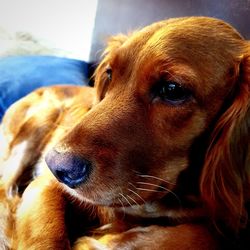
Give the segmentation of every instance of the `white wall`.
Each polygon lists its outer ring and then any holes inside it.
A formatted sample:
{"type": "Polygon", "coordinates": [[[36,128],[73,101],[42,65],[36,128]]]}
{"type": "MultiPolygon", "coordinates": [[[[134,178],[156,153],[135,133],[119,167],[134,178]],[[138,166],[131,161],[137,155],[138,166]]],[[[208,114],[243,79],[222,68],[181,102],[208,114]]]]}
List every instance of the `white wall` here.
{"type": "Polygon", "coordinates": [[[32,33],[36,37],[46,40],[57,48],[70,52],[71,57],[88,61],[90,52],[92,35],[96,12],[97,0],[0,0],[0,26],[9,32],[24,31],[32,33]]]}

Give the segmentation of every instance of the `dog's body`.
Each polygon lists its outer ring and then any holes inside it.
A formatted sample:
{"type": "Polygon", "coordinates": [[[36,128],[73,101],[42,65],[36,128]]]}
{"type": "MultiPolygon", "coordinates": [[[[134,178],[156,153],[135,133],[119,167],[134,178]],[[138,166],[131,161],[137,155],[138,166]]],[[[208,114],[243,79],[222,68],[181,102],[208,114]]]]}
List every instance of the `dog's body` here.
{"type": "MultiPolygon", "coordinates": [[[[7,229],[7,236],[12,239],[12,248],[17,249],[69,249],[73,244],[75,249],[218,249],[239,248],[246,244],[240,236],[246,234],[248,226],[247,207],[250,197],[249,187],[250,177],[249,127],[250,69],[250,45],[233,28],[219,20],[201,17],[171,19],[154,24],[128,36],[119,36],[112,39],[95,74],[95,89],[82,87],[63,86],[40,89],[14,104],[5,115],[1,129],[6,144],[3,151],[2,184],[4,190],[13,193],[17,185],[22,200],[14,217],[15,227],[7,229]]],[[[13,203],[6,198],[6,203],[13,203]]]]}

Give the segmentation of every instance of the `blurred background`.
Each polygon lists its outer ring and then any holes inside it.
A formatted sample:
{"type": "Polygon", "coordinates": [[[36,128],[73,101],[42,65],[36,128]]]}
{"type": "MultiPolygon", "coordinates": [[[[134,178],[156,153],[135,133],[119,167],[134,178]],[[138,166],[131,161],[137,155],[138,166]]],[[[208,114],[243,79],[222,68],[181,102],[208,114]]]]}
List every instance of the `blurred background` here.
{"type": "Polygon", "coordinates": [[[97,61],[108,37],[113,34],[128,32],[159,20],[174,17],[183,16],[202,15],[220,18],[228,22],[238,29],[245,38],[250,39],[250,0],[144,0],[36,0],[0,0],[0,55],[4,56],[14,54],[44,54],[68,57],[83,60],[87,62],[92,62],[97,61]]]}

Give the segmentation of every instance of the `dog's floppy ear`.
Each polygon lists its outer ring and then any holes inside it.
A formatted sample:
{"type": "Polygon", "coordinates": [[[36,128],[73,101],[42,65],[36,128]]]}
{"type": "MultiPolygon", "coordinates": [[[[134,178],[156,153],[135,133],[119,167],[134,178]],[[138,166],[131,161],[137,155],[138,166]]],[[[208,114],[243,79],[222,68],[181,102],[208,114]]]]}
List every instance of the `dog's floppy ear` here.
{"type": "Polygon", "coordinates": [[[237,231],[247,223],[247,212],[245,208],[245,203],[250,197],[250,109],[250,44],[247,44],[246,52],[243,55],[237,71],[236,89],[234,91],[233,100],[215,125],[212,135],[211,142],[206,155],[203,171],[201,177],[201,193],[211,212],[214,218],[224,218],[223,223],[226,223],[232,230],[237,231]]]}
{"type": "Polygon", "coordinates": [[[106,91],[108,84],[107,85],[107,80],[104,73],[107,69],[108,68],[108,64],[114,52],[127,40],[128,36],[122,34],[118,34],[118,35],[110,37],[107,43],[107,46],[102,55],[102,60],[98,66],[94,74],[95,84],[96,89],[97,87],[97,93],[96,98],[97,98],[96,102],[100,101],[103,97],[106,91]]]}

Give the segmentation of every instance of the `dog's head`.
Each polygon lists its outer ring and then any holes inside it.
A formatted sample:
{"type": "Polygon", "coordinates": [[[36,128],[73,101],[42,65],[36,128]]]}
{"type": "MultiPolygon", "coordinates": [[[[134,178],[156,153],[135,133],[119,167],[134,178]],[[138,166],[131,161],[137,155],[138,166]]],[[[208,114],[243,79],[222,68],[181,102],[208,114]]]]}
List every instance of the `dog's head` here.
{"type": "Polygon", "coordinates": [[[250,83],[250,45],[231,26],[217,19],[201,17],[171,19],[156,23],[127,36],[118,36],[111,39],[102,60],[95,73],[96,98],[92,108],[82,119],[46,157],[48,165],[57,178],[72,189],[72,193],[84,200],[96,204],[112,206],[129,206],[163,198],[174,193],[182,183],[181,175],[185,172],[194,172],[185,181],[184,189],[199,181],[201,196],[211,210],[218,216],[229,216],[230,223],[235,226],[244,215],[244,202],[249,195],[246,188],[249,184],[250,159],[249,148],[249,135],[250,117],[249,113],[250,83]]]}

